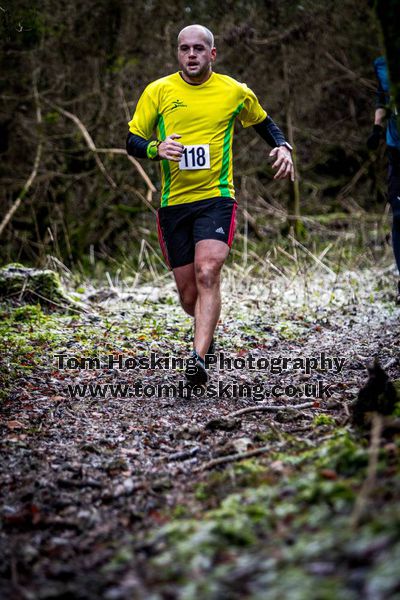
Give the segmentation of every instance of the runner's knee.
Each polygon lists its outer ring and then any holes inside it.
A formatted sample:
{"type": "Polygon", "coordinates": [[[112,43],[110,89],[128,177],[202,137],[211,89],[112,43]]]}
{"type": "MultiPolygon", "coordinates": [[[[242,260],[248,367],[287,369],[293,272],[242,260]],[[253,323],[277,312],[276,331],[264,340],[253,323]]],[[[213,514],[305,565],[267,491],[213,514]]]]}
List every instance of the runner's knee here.
{"type": "Polygon", "coordinates": [[[195,306],[197,298],[197,291],[196,289],[191,287],[180,291],[179,293],[181,304],[189,309],[195,306]]]}
{"type": "Polygon", "coordinates": [[[180,282],[179,287],[178,285],[178,290],[180,301],[183,307],[186,311],[190,313],[194,311],[194,307],[196,303],[197,297],[197,288],[194,280],[189,282],[185,283],[180,282]]]}
{"type": "Polygon", "coordinates": [[[206,288],[210,288],[214,286],[218,283],[220,273],[222,266],[221,262],[218,260],[209,259],[209,260],[200,262],[195,264],[195,268],[197,284],[202,287],[206,288]]]}

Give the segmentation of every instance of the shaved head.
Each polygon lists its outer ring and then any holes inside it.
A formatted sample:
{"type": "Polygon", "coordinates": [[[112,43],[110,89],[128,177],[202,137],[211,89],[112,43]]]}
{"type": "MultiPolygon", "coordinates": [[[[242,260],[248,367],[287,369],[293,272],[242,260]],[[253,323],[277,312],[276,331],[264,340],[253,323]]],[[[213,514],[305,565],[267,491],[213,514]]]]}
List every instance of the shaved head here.
{"type": "Polygon", "coordinates": [[[216,49],[214,46],[214,37],[210,30],[203,26],[195,24],[188,26],[181,30],[178,36],[178,47],[177,52],[178,62],[181,69],[181,75],[185,81],[194,85],[198,85],[206,81],[212,75],[212,65],[215,61],[216,57],[216,49]]]}
{"type": "Polygon", "coordinates": [[[201,35],[204,41],[210,48],[214,48],[214,37],[212,33],[209,29],[202,25],[194,24],[195,25],[190,25],[182,29],[178,35],[178,45],[183,35],[188,34],[196,33],[201,35]]]}

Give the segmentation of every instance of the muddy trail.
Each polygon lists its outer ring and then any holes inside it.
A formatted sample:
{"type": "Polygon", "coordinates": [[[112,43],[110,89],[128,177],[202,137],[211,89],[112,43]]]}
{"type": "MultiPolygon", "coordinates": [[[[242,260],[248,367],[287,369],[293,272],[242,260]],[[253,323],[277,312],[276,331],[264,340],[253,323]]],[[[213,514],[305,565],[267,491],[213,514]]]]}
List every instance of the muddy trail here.
{"type": "Polygon", "coordinates": [[[1,519],[0,597],[18,599],[236,599],[383,599],[400,597],[400,493],[398,416],[373,418],[372,429],[355,427],[350,420],[351,405],[368,378],[367,367],[376,356],[392,381],[400,380],[400,312],[391,299],[392,276],[386,272],[343,273],[339,278],[322,271],[307,279],[276,278],[267,282],[234,276],[225,281],[223,314],[217,330],[217,350],[209,365],[210,386],[190,394],[185,386],[182,367],[192,345],[191,320],[182,314],[169,278],[163,285],[137,287],[134,291],[98,290],[85,299],[86,312],[55,312],[36,305],[1,305],[2,364],[0,497],[1,519]]]}

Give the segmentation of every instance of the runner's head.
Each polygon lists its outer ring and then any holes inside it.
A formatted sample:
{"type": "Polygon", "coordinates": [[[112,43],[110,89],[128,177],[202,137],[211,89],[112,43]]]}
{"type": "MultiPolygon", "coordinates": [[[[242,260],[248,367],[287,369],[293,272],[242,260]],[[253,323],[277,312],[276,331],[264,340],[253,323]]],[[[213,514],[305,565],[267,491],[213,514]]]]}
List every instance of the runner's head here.
{"type": "Polygon", "coordinates": [[[178,61],[184,78],[187,82],[200,84],[207,80],[211,73],[212,65],[216,57],[216,49],[214,45],[214,37],[211,31],[205,27],[200,25],[191,25],[182,29],[178,36],[178,61]]]}

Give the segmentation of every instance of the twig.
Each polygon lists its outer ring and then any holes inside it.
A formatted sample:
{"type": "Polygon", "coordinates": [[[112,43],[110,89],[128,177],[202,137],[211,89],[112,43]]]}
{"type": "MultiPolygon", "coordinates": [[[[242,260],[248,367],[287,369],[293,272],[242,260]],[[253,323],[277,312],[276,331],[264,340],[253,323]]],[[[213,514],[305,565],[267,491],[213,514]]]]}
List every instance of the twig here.
{"type": "Polygon", "coordinates": [[[244,217],[251,225],[256,236],[259,240],[263,240],[265,236],[262,234],[258,226],[255,218],[245,209],[243,209],[242,213],[244,217]]]}
{"type": "Polygon", "coordinates": [[[94,154],[95,160],[98,167],[103,174],[106,179],[113,189],[117,189],[117,185],[110,175],[108,174],[106,169],[99,157],[97,155],[97,150],[93,140],[87,129],[79,118],[74,114],[45,99],[45,102],[54,108],[59,112],[74,122],[77,126],[81,132],[86,143],[89,148],[94,154]]]}
{"type": "Polygon", "coordinates": [[[290,281],[289,277],[270,260],[269,260],[267,256],[265,256],[263,260],[275,271],[287,281],[290,282],[290,281]]]}
{"type": "Polygon", "coordinates": [[[249,256],[250,256],[256,260],[256,261],[262,265],[265,270],[268,270],[269,264],[265,261],[253,250],[249,250],[248,252],[249,256]]]}
{"type": "MultiPolygon", "coordinates": [[[[140,191],[133,187],[128,185],[124,185],[120,187],[122,190],[126,190],[135,195],[139,197],[142,202],[150,209],[150,211],[156,214],[157,212],[154,208],[151,203],[151,196],[152,192],[149,188],[148,191],[147,198],[143,196],[140,191]],[[149,198],[150,195],[150,200],[149,198]]],[[[133,157],[127,157],[130,159],[133,157]]]]}
{"type": "MultiPolygon", "coordinates": [[[[358,171],[355,174],[350,181],[344,186],[342,188],[339,192],[337,197],[339,201],[340,200],[344,199],[354,187],[362,176],[367,172],[370,166],[374,159],[374,156],[365,161],[358,171]]],[[[361,208],[358,204],[356,209],[360,210],[361,208]]]]}
{"type": "Polygon", "coordinates": [[[98,153],[121,154],[126,156],[135,167],[145,182],[151,192],[153,193],[157,191],[155,187],[139,162],[133,157],[127,154],[126,150],[122,148],[96,148],[94,151],[98,153]]]}
{"type": "Polygon", "coordinates": [[[225,456],[210,460],[201,467],[201,470],[207,470],[219,465],[236,461],[241,460],[262,454],[272,450],[272,446],[265,446],[252,450],[242,453],[237,453],[225,456]]]}
{"type": "Polygon", "coordinates": [[[143,195],[141,198],[145,203],[151,202],[152,198],[152,193],[157,192],[155,187],[139,162],[134,158],[128,155],[126,151],[122,148],[97,148],[94,143],[93,139],[85,126],[79,118],[74,114],[45,99],[45,101],[62,114],[73,121],[80,130],[89,148],[94,154],[96,163],[103,174],[114,190],[118,187],[116,183],[108,173],[104,165],[98,155],[99,153],[114,154],[121,154],[126,156],[135,167],[147,186],[148,190],[147,199],[143,200],[143,195]]]}
{"type": "Polygon", "coordinates": [[[24,295],[28,280],[28,278],[25,278],[24,281],[20,294],[18,300],[18,302],[21,302],[23,295],[24,295]]]}
{"type": "Polygon", "coordinates": [[[393,357],[387,361],[383,366],[383,369],[386,370],[391,367],[396,365],[398,361],[398,359],[397,357],[393,357]]]}
{"type": "Polygon", "coordinates": [[[375,484],[381,436],[383,425],[383,419],[381,415],[377,413],[374,413],[372,423],[371,434],[371,438],[369,450],[369,459],[367,471],[367,476],[359,493],[351,516],[351,528],[356,529],[365,510],[368,500],[373,490],[375,484]]]}
{"type": "MultiPolygon", "coordinates": [[[[4,217],[0,224],[0,236],[11,219],[29,190],[37,174],[41,158],[42,150],[42,142],[40,137],[36,152],[33,168],[29,177],[16,200],[4,217]]],[[[34,71],[32,84],[34,97],[36,106],[36,120],[39,126],[41,125],[42,119],[36,80],[37,76],[37,71],[34,71]]]]}
{"type": "Polygon", "coordinates": [[[276,245],[277,250],[294,262],[295,262],[296,265],[298,263],[298,259],[294,256],[293,256],[285,250],[278,245],[276,245]]]}
{"type": "Polygon", "coordinates": [[[299,179],[299,175],[297,161],[297,155],[293,132],[293,92],[292,94],[289,79],[289,72],[286,47],[282,42],[281,47],[283,72],[283,76],[286,99],[286,125],[288,140],[293,148],[292,153],[293,166],[295,179],[288,182],[290,201],[291,224],[294,229],[296,236],[300,237],[302,229],[300,220],[300,204],[301,200],[300,196],[299,179]]]}
{"type": "Polygon", "coordinates": [[[357,79],[359,83],[363,84],[366,88],[370,90],[375,91],[376,87],[371,80],[367,80],[344,65],[339,61],[332,56],[329,52],[325,52],[325,56],[336,66],[344,72],[353,79],[357,79]]]}
{"type": "Polygon", "coordinates": [[[118,186],[108,173],[98,155],[100,153],[125,155],[128,159],[135,167],[147,186],[147,197],[145,198],[138,192],[136,192],[144,203],[151,207],[152,195],[157,190],[139,162],[133,157],[129,156],[124,148],[97,148],[87,129],[77,116],[61,108],[48,100],[44,100],[50,105],[75,123],[80,130],[90,150],[94,153],[96,162],[99,168],[107,180],[115,190],[118,186]]]}
{"type": "Polygon", "coordinates": [[[272,412],[277,412],[288,409],[300,410],[301,409],[310,408],[314,406],[314,402],[307,402],[302,404],[292,405],[276,406],[261,404],[248,407],[239,410],[228,414],[225,418],[233,418],[245,414],[253,412],[261,411],[272,412]]]}
{"type": "Polygon", "coordinates": [[[126,101],[122,86],[120,86],[122,85],[118,86],[118,92],[121,98],[121,102],[124,109],[125,115],[125,117],[128,121],[131,117],[129,107],[126,101]]]}
{"type": "MultiPolygon", "coordinates": [[[[33,290],[28,287],[24,287],[24,292],[32,294],[47,302],[48,303],[63,309],[68,310],[75,312],[79,314],[83,312],[86,314],[91,314],[97,316],[97,314],[89,311],[85,306],[81,306],[76,302],[71,300],[71,305],[64,305],[54,301],[33,290]],[[76,306],[77,308],[72,307],[76,306]]],[[[8,294],[7,297],[11,297],[17,294],[21,293],[19,291],[14,293],[8,294]]],[[[18,300],[21,300],[21,295],[20,295],[18,300]]]]}
{"type": "Polygon", "coordinates": [[[300,29],[303,25],[302,23],[294,25],[290,28],[286,29],[282,32],[273,34],[268,38],[252,40],[252,43],[265,46],[273,45],[286,39],[291,37],[293,33],[300,29]]]}
{"type": "Polygon", "coordinates": [[[181,451],[176,452],[169,455],[166,459],[167,462],[176,461],[184,461],[192,458],[197,454],[200,449],[201,448],[197,446],[187,450],[181,451]]]}
{"type": "Polygon", "coordinates": [[[311,252],[302,244],[295,238],[293,236],[289,235],[289,237],[295,245],[299,247],[319,265],[331,275],[332,275],[336,277],[336,274],[324,263],[316,256],[311,252]]]}

